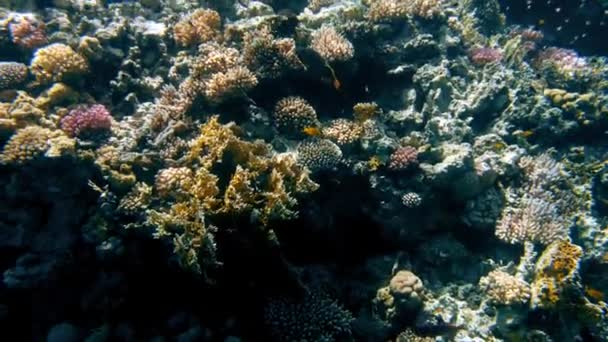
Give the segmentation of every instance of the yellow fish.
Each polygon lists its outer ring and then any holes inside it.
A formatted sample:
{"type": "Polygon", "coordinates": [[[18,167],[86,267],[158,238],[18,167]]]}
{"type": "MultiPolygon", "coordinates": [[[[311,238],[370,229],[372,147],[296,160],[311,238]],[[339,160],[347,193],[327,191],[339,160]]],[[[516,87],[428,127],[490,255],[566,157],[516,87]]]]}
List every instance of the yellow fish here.
{"type": "Polygon", "coordinates": [[[320,129],[318,127],[314,126],[307,126],[301,131],[305,134],[309,136],[316,137],[320,136],[322,133],[320,129]]]}

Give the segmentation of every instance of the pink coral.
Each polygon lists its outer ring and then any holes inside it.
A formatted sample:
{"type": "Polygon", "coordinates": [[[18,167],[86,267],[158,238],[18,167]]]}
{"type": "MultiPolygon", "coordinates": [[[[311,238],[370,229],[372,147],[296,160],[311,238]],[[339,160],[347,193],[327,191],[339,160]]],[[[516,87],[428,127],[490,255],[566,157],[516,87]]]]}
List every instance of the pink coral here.
{"type": "Polygon", "coordinates": [[[403,146],[405,147],[400,147],[396,150],[393,153],[390,157],[389,165],[389,169],[394,170],[403,170],[408,168],[413,165],[418,165],[418,152],[415,147],[407,146],[403,146]]]}
{"type": "Polygon", "coordinates": [[[499,62],[502,59],[503,55],[501,51],[493,48],[481,47],[483,48],[474,48],[470,50],[469,56],[472,62],[477,65],[484,65],[495,62],[499,62]]]}
{"type": "Polygon", "coordinates": [[[70,111],[69,114],[62,118],[60,124],[62,130],[72,137],[81,136],[86,133],[89,133],[109,130],[111,126],[111,115],[105,106],[100,104],[96,104],[89,107],[79,107],[70,111]]]}
{"type": "Polygon", "coordinates": [[[30,15],[20,15],[13,20],[9,25],[10,32],[13,43],[16,45],[26,49],[32,49],[47,44],[47,37],[45,31],[45,24],[34,17],[30,15]]]}

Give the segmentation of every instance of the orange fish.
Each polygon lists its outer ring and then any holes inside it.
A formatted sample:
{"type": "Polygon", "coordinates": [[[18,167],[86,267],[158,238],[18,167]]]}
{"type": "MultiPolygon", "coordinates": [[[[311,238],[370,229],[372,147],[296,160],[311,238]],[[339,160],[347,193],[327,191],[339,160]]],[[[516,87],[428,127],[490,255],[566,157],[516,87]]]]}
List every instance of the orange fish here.
{"type": "Polygon", "coordinates": [[[334,78],[333,81],[333,85],[336,90],[340,90],[341,86],[341,82],[336,78],[334,78]]]}
{"type": "Polygon", "coordinates": [[[309,126],[307,127],[306,127],[301,131],[305,134],[309,136],[316,137],[320,136],[322,133],[320,129],[318,127],[314,126],[309,126]]]}

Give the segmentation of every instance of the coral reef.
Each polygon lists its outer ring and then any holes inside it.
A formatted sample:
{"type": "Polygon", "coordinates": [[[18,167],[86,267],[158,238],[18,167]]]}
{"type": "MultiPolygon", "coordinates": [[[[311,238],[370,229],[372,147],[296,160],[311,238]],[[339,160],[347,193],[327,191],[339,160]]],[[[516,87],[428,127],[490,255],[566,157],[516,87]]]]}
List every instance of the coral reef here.
{"type": "Polygon", "coordinates": [[[260,0],[157,0],[135,1],[59,0],[51,1],[0,1],[0,274],[0,319],[6,335],[26,340],[197,341],[608,341],[608,177],[606,133],[608,129],[608,59],[586,52],[601,51],[599,3],[563,4],[528,2],[530,22],[513,16],[519,5],[495,0],[260,0]],[[564,41],[567,32],[585,29],[585,33],[564,41]],[[548,27],[560,18],[559,30],[548,27]]]}

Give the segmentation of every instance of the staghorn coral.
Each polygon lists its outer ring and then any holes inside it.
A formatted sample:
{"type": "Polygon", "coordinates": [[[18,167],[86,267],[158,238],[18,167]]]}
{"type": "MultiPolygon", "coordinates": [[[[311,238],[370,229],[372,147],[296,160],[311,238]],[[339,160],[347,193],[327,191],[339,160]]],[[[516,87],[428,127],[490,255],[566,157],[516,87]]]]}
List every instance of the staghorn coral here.
{"type": "Polygon", "coordinates": [[[28,127],[18,130],[8,141],[0,154],[0,162],[7,164],[24,164],[42,157],[57,157],[72,152],[75,148],[75,142],[64,135],[59,131],[55,131],[37,126],[28,126],[28,127]]]}
{"type": "Polygon", "coordinates": [[[502,305],[507,305],[524,304],[528,302],[530,298],[530,284],[512,275],[500,270],[493,270],[485,276],[480,279],[479,284],[480,288],[485,292],[492,303],[502,305]]]}
{"type": "Polygon", "coordinates": [[[112,123],[112,118],[109,112],[105,106],[100,104],[96,104],[88,107],[79,107],[72,110],[65,116],[61,119],[60,124],[61,129],[70,137],[78,137],[91,136],[92,134],[103,133],[109,131],[112,123]]]}
{"type": "Polygon", "coordinates": [[[182,46],[187,47],[213,40],[219,36],[221,27],[221,19],[219,13],[213,10],[207,9],[198,9],[175,24],[173,32],[175,41],[182,46]]]}
{"type": "Polygon", "coordinates": [[[318,127],[319,125],[315,109],[304,99],[300,97],[287,97],[278,101],[274,108],[273,117],[276,127],[282,132],[295,134],[302,133],[307,127],[318,127]]]}
{"type": "Polygon", "coordinates": [[[342,159],[342,152],[338,146],[330,140],[326,139],[311,138],[300,143],[297,148],[298,158],[298,162],[313,171],[330,170],[338,166],[342,159]]]}
{"type": "Polygon", "coordinates": [[[324,137],[328,138],[336,143],[341,146],[351,144],[355,142],[360,139],[363,130],[360,125],[352,121],[345,119],[335,119],[330,122],[328,126],[323,128],[322,132],[324,137]]]}
{"type": "Polygon", "coordinates": [[[28,67],[24,64],[16,62],[0,62],[0,90],[11,88],[18,86],[24,82],[27,78],[29,72],[28,67]]]}
{"type": "Polygon", "coordinates": [[[565,291],[573,287],[579,287],[578,278],[578,269],[580,260],[583,254],[582,248],[567,241],[556,241],[546,247],[536,263],[534,280],[531,285],[531,299],[532,307],[549,308],[553,308],[563,300],[568,300],[565,291]]]}
{"type": "Polygon", "coordinates": [[[310,47],[313,50],[327,62],[344,61],[351,59],[354,55],[354,48],[351,42],[349,41],[332,26],[324,26],[313,32],[310,47]]]}
{"type": "Polygon", "coordinates": [[[39,83],[61,82],[66,80],[73,76],[79,75],[87,72],[89,67],[87,62],[84,57],[75,52],[71,47],[60,43],[54,43],[37,50],[31,62],[30,67],[32,73],[36,78],[39,83]]]}
{"type": "Polygon", "coordinates": [[[269,28],[265,26],[262,29],[246,32],[243,38],[243,50],[242,48],[243,60],[249,69],[254,71],[259,77],[272,79],[277,78],[289,71],[305,69],[305,67],[297,55],[295,41],[290,38],[275,39],[269,28]]]}
{"type": "Polygon", "coordinates": [[[350,312],[343,308],[335,301],[317,291],[307,291],[302,298],[276,298],[269,301],[264,310],[264,321],[272,336],[278,341],[333,341],[350,336],[353,318],[350,312]]]}
{"type": "Polygon", "coordinates": [[[47,38],[45,30],[45,24],[30,14],[16,14],[8,26],[12,41],[16,45],[24,49],[30,50],[45,45],[47,42],[47,38]]]}

